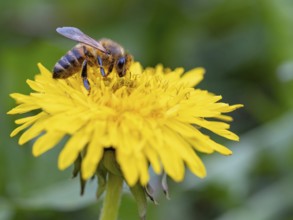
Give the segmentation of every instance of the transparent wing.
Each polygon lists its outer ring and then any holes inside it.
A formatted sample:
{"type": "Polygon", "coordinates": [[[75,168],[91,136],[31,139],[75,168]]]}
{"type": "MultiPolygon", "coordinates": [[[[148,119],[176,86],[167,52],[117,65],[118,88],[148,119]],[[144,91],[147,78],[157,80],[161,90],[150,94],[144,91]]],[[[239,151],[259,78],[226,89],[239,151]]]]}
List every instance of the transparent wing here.
{"type": "Polygon", "coordinates": [[[60,27],[55,30],[58,32],[58,33],[65,37],[81,43],[83,43],[93,47],[105,53],[107,53],[106,49],[98,42],[87,35],[85,34],[77,28],[73,27],[60,27]]]}

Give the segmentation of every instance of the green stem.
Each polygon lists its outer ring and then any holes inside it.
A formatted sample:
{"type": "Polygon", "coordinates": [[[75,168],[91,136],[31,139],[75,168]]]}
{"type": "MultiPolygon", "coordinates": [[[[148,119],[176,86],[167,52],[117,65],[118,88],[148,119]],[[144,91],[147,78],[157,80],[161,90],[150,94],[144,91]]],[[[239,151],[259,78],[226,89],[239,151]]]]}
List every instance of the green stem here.
{"type": "Polygon", "coordinates": [[[114,175],[109,172],[108,175],[108,179],[106,189],[106,194],[104,200],[102,209],[100,217],[100,220],[115,220],[117,219],[121,196],[123,183],[123,179],[120,176],[114,175]]]}

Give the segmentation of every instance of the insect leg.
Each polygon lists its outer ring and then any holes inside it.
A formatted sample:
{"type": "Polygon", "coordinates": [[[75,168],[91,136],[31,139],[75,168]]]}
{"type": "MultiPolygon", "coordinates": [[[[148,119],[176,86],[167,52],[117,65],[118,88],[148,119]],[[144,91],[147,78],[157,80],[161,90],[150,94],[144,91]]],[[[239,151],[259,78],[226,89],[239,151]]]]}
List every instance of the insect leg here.
{"type": "Polygon", "coordinates": [[[112,72],[114,66],[114,62],[112,62],[109,67],[108,70],[107,76],[108,75],[112,72]]]}
{"type": "Polygon", "coordinates": [[[85,87],[88,91],[90,90],[90,86],[89,82],[87,78],[87,60],[85,59],[82,64],[82,69],[81,74],[83,81],[83,83],[85,87]]]}
{"type": "Polygon", "coordinates": [[[100,71],[102,76],[105,77],[106,76],[105,71],[103,67],[103,65],[102,60],[100,56],[97,56],[97,61],[100,67],[100,71]]]}
{"type": "Polygon", "coordinates": [[[109,57],[109,61],[110,63],[107,74],[108,76],[112,71],[114,66],[115,60],[111,57],[109,57]]]}

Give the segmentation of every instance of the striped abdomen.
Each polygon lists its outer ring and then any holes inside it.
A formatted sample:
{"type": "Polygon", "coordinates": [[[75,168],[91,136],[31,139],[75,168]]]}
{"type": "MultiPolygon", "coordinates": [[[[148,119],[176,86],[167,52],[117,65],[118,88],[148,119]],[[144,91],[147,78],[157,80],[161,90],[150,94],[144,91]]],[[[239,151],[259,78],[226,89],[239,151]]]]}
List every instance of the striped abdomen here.
{"type": "Polygon", "coordinates": [[[92,48],[88,46],[82,44],[78,44],[74,47],[63,56],[55,65],[53,71],[53,78],[67,78],[80,70],[83,62],[86,58],[91,60],[92,59],[94,60],[96,56],[96,51],[92,48]]]}

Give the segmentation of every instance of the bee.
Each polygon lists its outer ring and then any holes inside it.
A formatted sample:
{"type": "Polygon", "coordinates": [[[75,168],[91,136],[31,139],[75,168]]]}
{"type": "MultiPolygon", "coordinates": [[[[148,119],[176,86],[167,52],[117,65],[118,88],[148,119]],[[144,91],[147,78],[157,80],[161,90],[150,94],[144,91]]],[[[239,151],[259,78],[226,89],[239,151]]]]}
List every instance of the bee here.
{"type": "Polygon", "coordinates": [[[102,77],[106,77],[115,69],[119,77],[123,77],[128,69],[133,60],[133,56],[128,53],[126,53],[123,47],[117,43],[109,39],[104,38],[97,41],[85,34],[77,28],[73,27],[62,27],[55,29],[59,34],[65,37],[78,42],[79,43],[66,53],[55,65],[53,71],[53,78],[57,79],[61,78],[64,79],[69,77],[81,70],[81,74],[85,88],[90,91],[90,85],[87,79],[87,66],[95,66],[99,68],[101,73],[102,77]]]}

